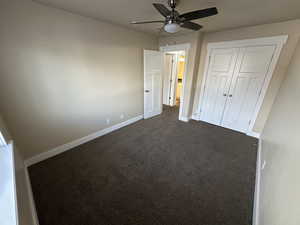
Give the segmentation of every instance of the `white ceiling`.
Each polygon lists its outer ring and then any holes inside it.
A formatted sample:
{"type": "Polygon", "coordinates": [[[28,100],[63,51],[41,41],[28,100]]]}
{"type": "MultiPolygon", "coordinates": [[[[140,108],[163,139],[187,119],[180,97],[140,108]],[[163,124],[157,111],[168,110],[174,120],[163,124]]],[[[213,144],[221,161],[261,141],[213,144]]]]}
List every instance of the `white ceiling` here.
{"type": "MultiPolygon", "coordinates": [[[[300,17],[300,0],[181,0],[177,8],[180,13],[216,6],[219,11],[218,15],[194,21],[204,26],[203,31],[209,32],[239,27],[284,21],[286,20],[295,19],[300,17]]],[[[159,20],[164,18],[153,8],[152,2],[167,4],[167,0],[34,0],[41,3],[85,16],[120,25],[141,31],[159,35],[165,35],[158,29],[163,25],[159,24],[135,25],[129,25],[129,21],[149,20],[159,20]]],[[[191,32],[185,29],[183,32],[191,32]]]]}

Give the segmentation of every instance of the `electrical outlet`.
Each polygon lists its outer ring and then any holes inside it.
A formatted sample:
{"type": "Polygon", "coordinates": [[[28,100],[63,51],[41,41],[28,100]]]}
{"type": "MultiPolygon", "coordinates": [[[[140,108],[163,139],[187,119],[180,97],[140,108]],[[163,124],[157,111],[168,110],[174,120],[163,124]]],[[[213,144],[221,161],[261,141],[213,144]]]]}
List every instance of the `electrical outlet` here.
{"type": "Polygon", "coordinates": [[[110,119],[108,117],[106,120],[107,125],[110,124],[110,119]]]}
{"type": "Polygon", "coordinates": [[[120,119],[123,119],[124,118],[124,114],[121,114],[120,117],[120,119]]]}

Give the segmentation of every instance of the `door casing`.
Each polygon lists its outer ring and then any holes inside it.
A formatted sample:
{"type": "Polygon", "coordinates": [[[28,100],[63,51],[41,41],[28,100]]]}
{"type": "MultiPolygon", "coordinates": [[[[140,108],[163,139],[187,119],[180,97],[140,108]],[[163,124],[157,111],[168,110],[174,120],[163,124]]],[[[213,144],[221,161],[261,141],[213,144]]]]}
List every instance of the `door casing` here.
{"type": "Polygon", "coordinates": [[[172,45],[164,46],[160,47],[160,51],[164,53],[168,52],[177,51],[185,51],[185,65],[183,77],[182,86],[182,92],[181,97],[182,101],[180,105],[179,112],[179,120],[186,122],[188,122],[188,119],[183,116],[183,111],[184,107],[186,104],[187,103],[185,99],[185,90],[187,75],[187,67],[189,60],[189,50],[191,46],[191,44],[190,43],[186,43],[184,44],[172,45]]]}

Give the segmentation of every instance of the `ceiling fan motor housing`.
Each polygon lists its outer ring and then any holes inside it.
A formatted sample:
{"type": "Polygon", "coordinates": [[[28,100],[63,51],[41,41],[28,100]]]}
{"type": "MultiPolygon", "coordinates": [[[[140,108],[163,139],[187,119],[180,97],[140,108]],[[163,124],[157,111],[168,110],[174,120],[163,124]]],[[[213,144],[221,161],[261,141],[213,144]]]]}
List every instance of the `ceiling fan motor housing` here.
{"type": "Polygon", "coordinates": [[[171,11],[170,15],[166,17],[166,23],[179,23],[181,22],[179,17],[179,13],[175,10],[171,11]]]}

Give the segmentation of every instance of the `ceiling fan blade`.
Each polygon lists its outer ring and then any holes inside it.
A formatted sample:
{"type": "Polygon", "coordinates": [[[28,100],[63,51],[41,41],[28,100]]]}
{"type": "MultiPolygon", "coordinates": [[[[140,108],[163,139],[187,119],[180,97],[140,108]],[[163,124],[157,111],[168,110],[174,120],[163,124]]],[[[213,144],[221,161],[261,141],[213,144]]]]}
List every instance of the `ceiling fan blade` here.
{"type": "Polygon", "coordinates": [[[136,21],[129,22],[132,24],[142,24],[157,23],[165,23],[165,21],[138,21],[140,22],[136,21]]]}
{"type": "Polygon", "coordinates": [[[216,7],[212,7],[214,8],[209,8],[201,10],[199,10],[183,14],[178,17],[181,19],[183,19],[183,21],[189,21],[206,17],[212,16],[218,14],[218,11],[216,7]]]}
{"type": "Polygon", "coordinates": [[[180,26],[184,28],[194,30],[196,31],[201,29],[202,27],[201,25],[191,22],[187,21],[182,24],[180,26]]]}
{"type": "Polygon", "coordinates": [[[169,16],[171,13],[171,11],[162,4],[157,3],[153,3],[153,5],[160,13],[162,15],[165,17],[169,16]]]}

